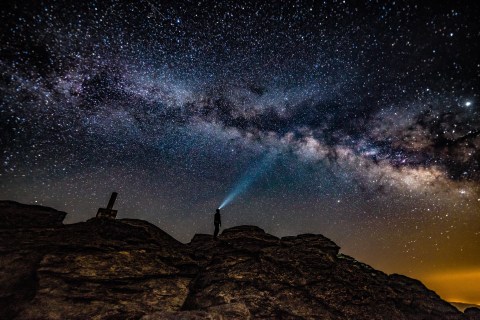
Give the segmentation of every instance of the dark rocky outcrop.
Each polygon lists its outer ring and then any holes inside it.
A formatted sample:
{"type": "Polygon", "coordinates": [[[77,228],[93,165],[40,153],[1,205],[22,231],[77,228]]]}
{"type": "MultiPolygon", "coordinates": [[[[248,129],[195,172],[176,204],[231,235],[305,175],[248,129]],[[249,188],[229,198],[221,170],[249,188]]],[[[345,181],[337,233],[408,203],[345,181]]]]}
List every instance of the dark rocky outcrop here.
{"type": "Polygon", "coordinates": [[[474,307],[467,307],[464,312],[466,316],[467,319],[472,320],[480,320],[480,308],[474,307]]]}
{"type": "Polygon", "coordinates": [[[0,201],[0,229],[11,228],[36,228],[34,227],[43,228],[61,226],[66,214],[66,213],[48,207],[33,205],[27,205],[12,201],[0,201]]]}
{"type": "MultiPolygon", "coordinates": [[[[224,230],[217,242],[209,235],[196,234],[189,244],[182,244],[158,228],[144,221],[130,219],[112,220],[92,219],[86,222],[67,225],[56,225],[14,228],[11,215],[7,214],[8,226],[0,229],[0,319],[272,319],[477,319],[475,310],[462,313],[428,289],[419,281],[400,275],[387,275],[340,253],[337,245],[321,235],[308,234],[278,239],[255,226],[242,226],[224,230]]],[[[40,208],[23,206],[18,217],[34,219],[40,208]]],[[[4,217],[0,210],[0,225],[5,226],[4,217]]]]}

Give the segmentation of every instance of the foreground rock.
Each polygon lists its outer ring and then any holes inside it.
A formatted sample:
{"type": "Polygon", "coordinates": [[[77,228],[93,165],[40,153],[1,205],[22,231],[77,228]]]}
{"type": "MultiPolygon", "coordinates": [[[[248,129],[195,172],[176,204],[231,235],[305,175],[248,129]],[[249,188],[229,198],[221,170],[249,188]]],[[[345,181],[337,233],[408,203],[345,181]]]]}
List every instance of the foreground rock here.
{"type": "Polygon", "coordinates": [[[480,309],[476,307],[470,307],[465,309],[465,314],[467,318],[467,319],[472,320],[480,320],[480,309]]]}
{"type": "MultiPolygon", "coordinates": [[[[400,275],[387,275],[338,252],[340,247],[323,236],[309,234],[278,239],[257,227],[243,226],[224,230],[218,241],[214,241],[210,235],[196,235],[188,245],[180,243],[158,228],[144,221],[128,219],[116,220],[104,220],[92,219],[86,222],[68,225],[51,224],[46,227],[12,228],[11,215],[7,214],[10,227],[0,230],[0,319],[7,319],[235,319],[476,319],[476,309],[463,314],[417,281],[400,275]]],[[[20,216],[34,221],[39,208],[24,206],[20,216]]],[[[0,209],[0,226],[4,215],[0,209]]]]}
{"type": "Polygon", "coordinates": [[[66,214],[65,212],[61,212],[51,208],[34,205],[27,205],[12,201],[0,201],[0,229],[13,228],[44,228],[61,226],[66,214]]]}

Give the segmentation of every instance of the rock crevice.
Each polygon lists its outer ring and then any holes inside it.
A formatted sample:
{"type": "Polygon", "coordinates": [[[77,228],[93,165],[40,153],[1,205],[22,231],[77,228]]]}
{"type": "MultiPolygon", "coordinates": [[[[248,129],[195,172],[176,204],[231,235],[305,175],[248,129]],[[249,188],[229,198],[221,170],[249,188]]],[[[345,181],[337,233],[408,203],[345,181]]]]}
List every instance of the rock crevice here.
{"type": "Polygon", "coordinates": [[[182,244],[160,229],[145,221],[131,219],[113,220],[92,219],[86,222],[67,225],[61,223],[66,214],[53,209],[0,201],[0,319],[139,319],[409,319],[480,319],[478,309],[472,308],[462,313],[416,280],[400,275],[387,275],[340,253],[340,248],[332,241],[321,235],[309,234],[278,238],[255,226],[240,226],[224,230],[216,242],[210,235],[196,234],[189,244],[182,244]]]}

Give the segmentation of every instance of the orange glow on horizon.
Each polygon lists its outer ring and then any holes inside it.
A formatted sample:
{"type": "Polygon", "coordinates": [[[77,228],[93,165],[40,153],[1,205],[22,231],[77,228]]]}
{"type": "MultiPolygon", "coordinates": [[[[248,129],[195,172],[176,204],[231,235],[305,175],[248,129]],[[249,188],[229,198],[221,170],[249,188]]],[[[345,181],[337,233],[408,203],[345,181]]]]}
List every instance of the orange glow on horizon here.
{"type": "Polygon", "coordinates": [[[458,270],[439,272],[419,277],[421,280],[429,289],[433,290],[444,299],[450,302],[457,302],[480,305],[480,300],[478,300],[480,293],[480,268],[478,269],[458,270]]]}

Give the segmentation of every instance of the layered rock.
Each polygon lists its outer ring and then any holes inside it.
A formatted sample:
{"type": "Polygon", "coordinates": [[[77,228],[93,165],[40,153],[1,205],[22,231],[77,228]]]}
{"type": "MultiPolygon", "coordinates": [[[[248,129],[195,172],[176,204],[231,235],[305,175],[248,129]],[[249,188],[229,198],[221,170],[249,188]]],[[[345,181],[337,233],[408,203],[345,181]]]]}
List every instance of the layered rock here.
{"type": "Polygon", "coordinates": [[[37,228],[5,229],[0,231],[0,318],[37,319],[88,319],[113,317],[130,318],[138,318],[148,313],[159,311],[175,311],[180,309],[189,291],[188,286],[198,271],[198,264],[186,254],[185,246],[154,226],[144,221],[127,219],[121,220],[104,220],[92,219],[87,222],[42,229],[37,228]]]}
{"type": "MultiPolygon", "coordinates": [[[[320,235],[307,234],[279,239],[254,226],[242,226],[224,230],[217,242],[209,235],[196,235],[188,245],[180,243],[158,228],[144,221],[130,219],[114,220],[92,219],[86,222],[68,225],[50,225],[46,227],[12,228],[12,223],[0,230],[0,319],[35,319],[223,319],[476,319],[477,309],[463,314],[417,281],[400,275],[387,275],[340,253],[339,248],[334,242],[320,235]]],[[[39,207],[23,207],[22,216],[34,218],[39,207]]],[[[0,209],[0,220],[5,216],[0,209]]]]}
{"type": "Polygon", "coordinates": [[[0,221],[0,229],[13,228],[44,228],[61,226],[66,214],[66,213],[48,207],[33,205],[27,205],[12,201],[0,201],[0,212],[1,216],[0,221]]]}
{"type": "Polygon", "coordinates": [[[216,311],[220,307],[231,314],[229,318],[247,319],[250,315],[253,319],[265,318],[277,319],[461,319],[461,314],[454,307],[439,298],[434,292],[429,290],[418,281],[399,275],[389,276],[349,257],[338,253],[339,247],[323,236],[309,234],[279,239],[256,227],[241,226],[224,231],[219,241],[207,241],[206,237],[194,238],[191,244],[198,252],[209,252],[209,261],[192,283],[190,293],[183,308],[194,310],[216,311]]]}

